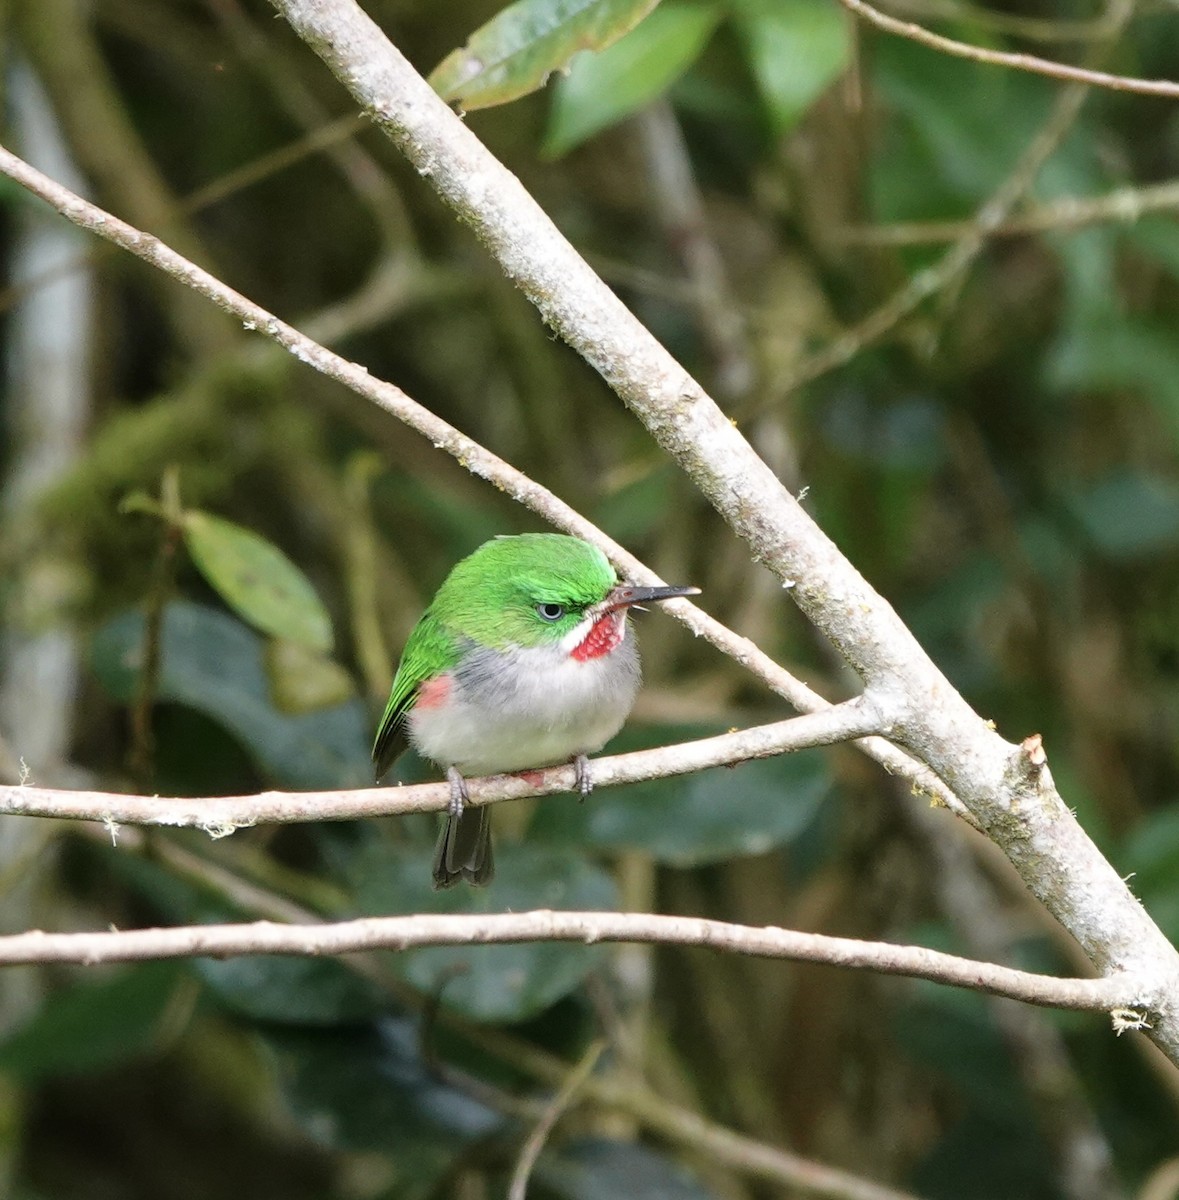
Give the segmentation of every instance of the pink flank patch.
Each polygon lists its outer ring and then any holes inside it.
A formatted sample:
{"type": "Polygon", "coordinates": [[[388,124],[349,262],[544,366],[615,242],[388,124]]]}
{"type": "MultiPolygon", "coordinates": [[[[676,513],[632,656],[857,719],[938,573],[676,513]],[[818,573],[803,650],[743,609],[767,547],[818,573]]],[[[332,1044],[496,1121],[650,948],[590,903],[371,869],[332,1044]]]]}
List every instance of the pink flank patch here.
{"type": "Polygon", "coordinates": [[[452,680],[448,674],[441,674],[425,681],[419,688],[416,703],[416,707],[424,709],[438,708],[446,704],[451,687],[452,680]]]}
{"type": "Polygon", "coordinates": [[[545,778],[545,770],[533,769],[514,773],[534,788],[542,786],[545,778]]]}
{"type": "Polygon", "coordinates": [[[572,657],[579,661],[588,661],[610,653],[621,644],[624,634],[625,610],[614,610],[606,614],[595,623],[581,643],[572,652],[572,657]]]}

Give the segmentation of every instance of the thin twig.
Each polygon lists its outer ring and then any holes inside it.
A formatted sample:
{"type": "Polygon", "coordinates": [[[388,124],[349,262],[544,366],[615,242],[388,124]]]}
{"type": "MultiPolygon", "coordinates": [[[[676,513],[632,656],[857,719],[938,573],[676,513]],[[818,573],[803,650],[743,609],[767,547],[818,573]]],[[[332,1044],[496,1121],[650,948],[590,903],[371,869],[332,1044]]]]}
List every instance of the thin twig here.
{"type": "Polygon", "coordinates": [[[777,399],[847,363],[918,309],[923,302],[960,280],[985,246],[992,230],[998,228],[1072,125],[1087,94],[1087,89],[1075,84],[1061,93],[1048,119],[1022,153],[1013,170],[961,232],[960,236],[935,264],[913,275],[891,296],[868,315],[798,365],[784,381],[779,382],[769,400],[777,399]]]}
{"type": "Polygon", "coordinates": [[[364,679],[366,692],[374,702],[380,702],[388,693],[392,680],[389,651],[383,634],[378,603],[377,546],[370,495],[371,484],[380,470],[380,459],[372,451],[353,454],[346,467],[344,478],[344,501],[348,511],[345,535],[345,573],[351,630],[356,659],[364,679]]]}
{"type": "Polygon", "coordinates": [[[669,101],[663,100],[648,107],[636,120],[654,210],[672,248],[682,262],[691,285],[692,303],[700,330],[714,360],[718,393],[729,398],[744,396],[754,382],[753,357],[744,323],[731,289],[720,250],[709,229],[704,201],[695,176],[683,132],[669,101]]]}
{"type": "Polygon", "coordinates": [[[365,128],[367,123],[362,115],[352,113],[332,119],[327,118],[304,134],[275,148],[254,157],[187,194],[178,204],[179,211],[186,214],[199,212],[296,165],[313,155],[331,150],[342,142],[349,141],[365,128]]]}
{"type": "MultiPolygon", "coordinates": [[[[218,837],[252,825],[377,817],[447,810],[450,794],[446,783],[432,783],[413,786],[308,792],[266,792],[253,795],[205,798],[142,796],[0,784],[0,813],[122,824],[201,828],[218,837]]],[[[651,780],[848,740],[880,727],[881,718],[872,705],[856,699],[818,713],[800,716],[778,723],[654,749],[591,760],[593,784],[600,787],[651,780]]],[[[523,777],[507,775],[469,781],[470,803],[476,805],[576,790],[576,770],[565,765],[523,777]]]]}
{"type": "MultiPolygon", "coordinates": [[[[1088,86],[1074,82],[1060,92],[1047,119],[1022,152],[1013,169],[978,210],[972,221],[964,225],[957,239],[934,265],[911,276],[897,291],[863,319],[800,364],[774,391],[779,398],[851,360],[869,345],[876,342],[921,306],[929,297],[956,289],[986,245],[993,230],[1001,226],[1073,125],[1088,94],[1088,86]]],[[[1104,16],[1104,40],[1093,49],[1096,54],[1123,28],[1133,12],[1133,0],[1111,0],[1104,16]]]]}
{"type": "Polygon", "coordinates": [[[262,955],[334,955],[379,949],[400,951],[428,946],[577,942],[587,944],[633,942],[708,948],[752,957],[812,962],[848,968],[859,968],[964,987],[1048,1007],[1097,1012],[1134,1009],[1147,1019],[1151,1006],[1150,984],[1128,973],[1089,979],[1051,977],[959,957],[923,947],[864,941],[769,927],[754,927],[698,918],[652,914],[537,910],[523,913],[430,914],[364,918],[336,923],[293,925],[266,922],[66,933],[35,931],[0,937],[0,965],[65,962],[88,965],[160,959],[262,955]]]}
{"type": "MultiPolygon", "coordinates": [[[[353,136],[367,124],[362,116],[351,114],[331,122],[244,163],[188,194],[177,203],[177,212],[184,216],[193,215],[212,205],[220,203],[346,138],[353,136]]],[[[115,251],[113,245],[99,245],[45,269],[29,277],[0,288],[0,314],[9,311],[32,293],[74,273],[101,262],[115,251]]]]}
{"type": "Polygon", "coordinates": [[[151,785],[155,768],[155,744],[152,723],[161,666],[164,613],[173,588],[177,551],[182,538],[182,512],[178,468],[170,465],[165,471],[161,486],[160,509],[163,525],[147,599],[142,647],[143,668],[140,672],[130,712],[131,745],[128,755],[128,767],[136,784],[144,789],[151,785]]]}
{"type": "Polygon", "coordinates": [[[1032,41],[1051,42],[1081,42],[1101,40],[1109,36],[1111,19],[1108,12],[1092,18],[1072,19],[1039,18],[1003,12],[953,0],[890,0],[889,8],[906,11],[913,16],[965,22],[1032,41]]]}
{"type": "Polygon", "coordinates": [[[1179,82],[1168,80],[1152,80],[1116,75],[1083,67],[1065,64],[1031,55],[989,49],[968,44],[935,33],[915,23],[902,20],[884,13],[862,0],[839,0],[848,10],[886,32],[909,39],[941,52],[983,63],[1021,70],[1061,80],[1140,94],[1169,98],[1179,98],[1179,82]]]}
{"type": "Polygon", "coordinates": [[[593,1071],[606,1045],[604,1041],[598,1040],[592,1044],[554,1096],[522,1147],[509,1187],[508,1200],[525,1200],[529,1180],[534,1166],[554,1126],[576,1097],[593,1071]]]}
{"type": "MultiPolygon", "coordinates": [[[[1121,188],[1104,196],[1062,199],[1041,205],[1001,222],[989,232],[989,237],[1011,237],[1043,232],[1070,230],[1104,222],[1133,224],[1149,213],[1179,209],[1179,180],[1172,180],[1160,184],[1121,188]]],[[[835,240],[848,245],[901,246],[953,241],[970,233],[975,225],[974,219],[963,220],[900,222],[881,225],[849,227],[834,233],[835,240]]]]}

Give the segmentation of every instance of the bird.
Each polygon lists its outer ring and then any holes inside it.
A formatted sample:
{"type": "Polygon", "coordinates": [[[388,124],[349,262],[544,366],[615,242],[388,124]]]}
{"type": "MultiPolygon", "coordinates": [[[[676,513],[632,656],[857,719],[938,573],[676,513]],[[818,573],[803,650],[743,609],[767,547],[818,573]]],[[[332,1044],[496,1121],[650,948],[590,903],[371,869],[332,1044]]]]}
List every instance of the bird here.
{"type": "Polygon", "coordinates": [[[453,567],[407,639],[375,737],[372,754],[378,783],[408,745],[443,770],[451,788],[448,812],[436,846],[432,867],[434,888],[449,888],[463,879],[478,887],[490,882],[495,871],[487,806],[468,808],[467,777],[524,771],[573,762],[582,799],[593,787],[587,757],[616,735],[632,709],[640,684],[640,660],[627,617],[632,606],[699,593],[695,587],[643,586],[622,582],[601,549],[579,538],[553,532],[495,536],[453,567]]]}

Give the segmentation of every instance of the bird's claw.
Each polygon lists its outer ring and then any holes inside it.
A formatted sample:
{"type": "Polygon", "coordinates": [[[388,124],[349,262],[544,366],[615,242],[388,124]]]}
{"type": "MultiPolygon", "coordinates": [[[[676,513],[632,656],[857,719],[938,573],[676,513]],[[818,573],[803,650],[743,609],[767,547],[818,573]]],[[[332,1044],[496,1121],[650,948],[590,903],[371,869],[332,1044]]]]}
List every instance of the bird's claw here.
{"type": "Polygon", "coordinates": [[[583,802],[592,790],[593,786],[588,758],[583,754],[579,754],[574,758],[575,775],[576,783],[580,794],[579,802],[583,802]]]}
{"type": "Polygon", "coordinates": [[[463,814],[465,803],[470,800],[465,780],[456,767],[452,766],[447,769],[447,777],[450,787],[449,813],[450,817],[457,821],[463,814]]]}

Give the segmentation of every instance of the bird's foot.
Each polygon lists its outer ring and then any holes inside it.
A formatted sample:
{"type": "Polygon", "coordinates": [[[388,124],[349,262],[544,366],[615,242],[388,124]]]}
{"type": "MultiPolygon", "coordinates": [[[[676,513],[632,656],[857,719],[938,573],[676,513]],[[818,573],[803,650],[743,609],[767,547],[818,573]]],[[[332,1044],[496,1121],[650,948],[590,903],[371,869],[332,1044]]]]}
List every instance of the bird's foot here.
{"type": "Polygon", "coordinates": [[[577,786],[580,794],[579,802],[583,802],[592,790],[593,786],[588,758],[583,754],[578,754],[573,761],[577,786]]]}
{"type": "Polygon", "coordinates": [[[470,800],[466,783],[462,775],[455,766],[450,766],[446,773],[450,788],[449,815],[457,821],[462,815],[465,803],[470,800]]]}

